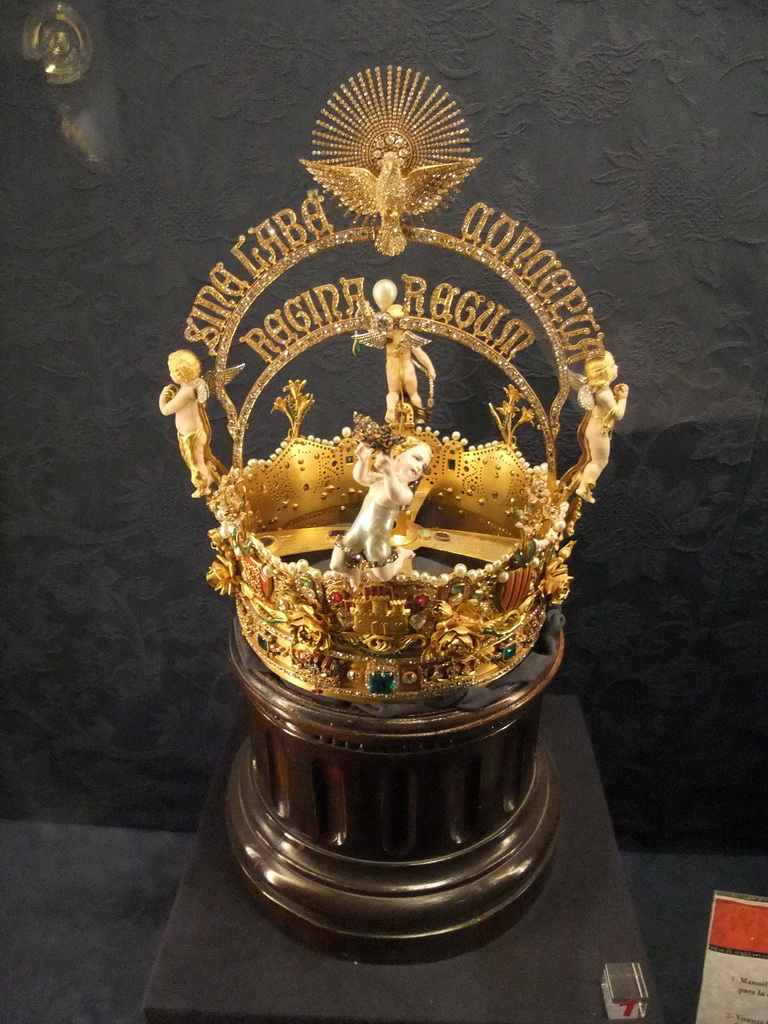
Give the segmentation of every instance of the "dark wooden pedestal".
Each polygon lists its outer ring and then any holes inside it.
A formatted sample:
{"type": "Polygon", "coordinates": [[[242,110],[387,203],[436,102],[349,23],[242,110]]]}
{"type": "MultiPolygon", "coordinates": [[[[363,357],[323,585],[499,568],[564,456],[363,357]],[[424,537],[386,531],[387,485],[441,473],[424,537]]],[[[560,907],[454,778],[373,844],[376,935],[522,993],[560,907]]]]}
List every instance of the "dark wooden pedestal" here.
{"type": "Polygon", "coordinates": [[[232,661],[248,698],[250,738],[239,749],[229,778],[227,820],[231,846],[247,887],[275,922],[301,940],[339,956],[392,963],[449,957],[485,942],[516,919],[535,894],[552,856],[559,813],[559,798],[551,757],[537,737],[543,690],[558,668],[561,650],[535,678],[481,710],[423,710],[417,714],[382,719],[338,703],[322,702],[265,672],[242,641],[233,640],[232,661]]]}
{"type": "Polygon", "coordinates": [[[606,1019],[600,985],[604,963],[641,961],[652,993],[646,1024],[661,1024],[662,1019],[630,901],[587,734],[575,697],[544,695],[541,732],[557,764],[563,795],[558,841],[547,878],[537,899],[517,923],[486,945],[448,960],[402,965],[359,963],[330,956],[293,940],[267,918],[237,879],[225,832],[224,794],[231,753],[224,755],[201,820],[197,843],[179,891],[145,996],[144,1007],[148,1024],[285,1024],[289,1022],[337,1022],[347,1024],[593,1024],[606,1019]]]}

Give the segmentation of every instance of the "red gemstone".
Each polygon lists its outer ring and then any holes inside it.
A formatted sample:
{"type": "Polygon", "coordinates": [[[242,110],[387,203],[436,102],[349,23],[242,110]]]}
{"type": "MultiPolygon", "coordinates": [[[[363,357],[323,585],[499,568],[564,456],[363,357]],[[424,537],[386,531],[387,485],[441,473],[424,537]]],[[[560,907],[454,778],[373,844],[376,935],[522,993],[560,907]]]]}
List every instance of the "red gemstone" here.
{"type": "Polygon", "coordinates": [[[429,600],[429,596],[424,594],[420,594],[415,596],[414,600],[414,604],[419,607],[423,607],[427,604],[429,600]]]}
{"type": "Polygon", "coordinates": [[[311,692],[316,695],[322,695],[323,691],[322,689],[316,688],[312,688],[311,692]]]}
{"type": "Polygon", "coordinates": [[[329,595],[329,600],[334,603],[338,603],[343,601],[344,597],[343,593],[339,592],[334,592],[329,595]]]}

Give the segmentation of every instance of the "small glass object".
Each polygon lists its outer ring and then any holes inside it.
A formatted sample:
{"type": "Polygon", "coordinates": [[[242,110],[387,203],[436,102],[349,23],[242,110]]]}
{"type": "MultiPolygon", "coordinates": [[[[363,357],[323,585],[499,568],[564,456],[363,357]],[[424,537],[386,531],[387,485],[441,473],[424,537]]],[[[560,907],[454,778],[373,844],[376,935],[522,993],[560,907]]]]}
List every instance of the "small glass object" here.
{"type": "Polygon", "coordinates": [[[640,963],[632,963],[610,963],[605,965],[601,984],[608,1018],[613,1020],[638,1019],[646,1017],[648,993],[640,963]]]}
{"type": "Polygon", "coordinates": [[[39,61],[43,64],[48,82],[55,85],[65,85],[78,81],[90,69],[93,53],[93,47],[88,27],[80,15],[68,4],[59,2],[50,4],[34,12],[28,17],[24,26],[22,40],[22,50],[24,58],[39,61]]]}

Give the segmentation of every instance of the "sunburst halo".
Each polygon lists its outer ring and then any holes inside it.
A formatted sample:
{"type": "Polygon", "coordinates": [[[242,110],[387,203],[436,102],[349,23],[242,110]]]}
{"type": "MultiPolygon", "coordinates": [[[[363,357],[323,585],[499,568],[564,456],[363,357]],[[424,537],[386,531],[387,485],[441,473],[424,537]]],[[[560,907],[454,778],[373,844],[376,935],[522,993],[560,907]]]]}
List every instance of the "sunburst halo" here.
{"type": "Polygon", "coordinates": [[[469,133],[458,105],[439,84],[430,89],[430,77],[401,67],[367,69],[352,77],[335,92],[322,110],[313,133],[313,156],[328,164],[364,167],[377,174],[384,152],[394,152],[403,161],[402,170],[406,174],[412,167],[450,162],[470,154],[469,133]]]}

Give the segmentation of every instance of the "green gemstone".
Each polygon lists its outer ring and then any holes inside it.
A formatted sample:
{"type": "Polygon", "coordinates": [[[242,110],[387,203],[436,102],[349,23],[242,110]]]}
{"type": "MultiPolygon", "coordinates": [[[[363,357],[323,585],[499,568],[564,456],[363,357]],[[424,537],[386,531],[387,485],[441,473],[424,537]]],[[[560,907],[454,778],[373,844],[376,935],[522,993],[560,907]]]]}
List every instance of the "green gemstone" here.
{"type": "Polygon", "coordinates": [[[369,692],[374,695],[388,695],[393,693],[396,688],[396,680],[394,671],[381,670],[370,672],[366,685],[369,692]]]}
{"type": "Polygon", "coordinates": [[[268,649],[268,643],[265,637],[257,633],[257,641],[258,645],[262,650],[267,651],[268,649]]]}
{"type": "Polygon", "coordinates": [[[515,654],[517,650],[517,643],[512,643],[504,648],[503,653],[503,660],[506,661],[510,660],[515,654]]]}
{"type": "Polygon", "coordinates": [[[456,596],[462,594],[466,586],[466,583],[455,583],[451,589],[451,595],[456,596]]]}

